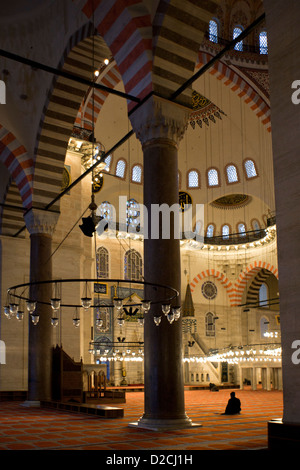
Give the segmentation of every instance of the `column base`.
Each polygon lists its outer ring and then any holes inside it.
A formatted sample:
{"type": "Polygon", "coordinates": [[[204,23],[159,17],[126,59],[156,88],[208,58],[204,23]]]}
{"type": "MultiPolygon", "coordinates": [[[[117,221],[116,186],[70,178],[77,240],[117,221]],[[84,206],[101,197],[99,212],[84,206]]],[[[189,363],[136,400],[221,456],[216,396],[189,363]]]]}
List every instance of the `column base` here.
{"type": "Polygon", "coordinates": [[[40,407],[40,403],[41,403],[40,401],[36,401],[26,400],[25,402],[21,404],[21,406],[30,407],[40,407]]]}
{"type": "Polygon", "coordinates": [[[268,422],[268,450],[274,451],[293,450],[299,450],[300,444],[300,424],[286,423],[283,422],[282,419],[275,419],[268,422]]]}
{"type": "Polygon", "coordinates": [[[170,431],[183,429],[187,429],[196,427],[200,427],[203,425],[199,423],[193,423],[189,418],[181,419],[151,419],[142,417],[136,422],[129,423],[128,427],[133,427],[147,430],[156,431],[170,431]]]}

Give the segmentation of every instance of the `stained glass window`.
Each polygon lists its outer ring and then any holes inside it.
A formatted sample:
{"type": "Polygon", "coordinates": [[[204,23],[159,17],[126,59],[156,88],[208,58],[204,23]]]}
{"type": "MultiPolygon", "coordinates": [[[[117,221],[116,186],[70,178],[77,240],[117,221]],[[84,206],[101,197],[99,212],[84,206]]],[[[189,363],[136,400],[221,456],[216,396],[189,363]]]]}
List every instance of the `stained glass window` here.
{"type": "Polygon", "coordinates": [[[237,170],[235,165],[228,165],[226,169],[226,171],[228,183],[231,183],[238,182],[238,177],[237,170]]]}
{"type": "Polygon", "coordinates": [[[127,201],[127,224],[128,226],[136,228],[140,223],[140,207],[138,202],[134,199],[131,199],[127,201]]]}
{"type": "Polygon", "coordinates": [[[191,170],[188,175],[188,187],[191,188],[198,188],[199,186],[199,175],[197,171],[195,170],[191,170]]]}
{"type": "Polygon", "coordinates": [[[218,43],[218,23],[214,20],[210,20],[209,25],[209,39],[211,42],[218,43]]]}
{"type": "Polygon", "coordinates": [[[268,47],[267,32],[265,31],[261,31],[259,35],[259,44],[260,54],[268,54],[268,47]]]}
{"type": "Polygon", "coordinates": [[[104,162],[105,160],[106,165],[104,169],[104,171],[108,171],[107,172],[111,169],[110,168],[112,157],[113,156],[109,155],[105,158],[104,162]]]}
{"type": "Polygon", "coordinates": [[[206,336],[215,336],[215,323],[214,314],[210,312],[208,312],[205,317],[205,322],[206,336]]]}
{"type": "Polygon", "coordinates": [[[108,250],[104,247],[102,246],[97,249],[96,260],[97,278],[104,279],[109,277],[109,257],[108,250]]]}
{"type": "Polygon", "coordinates": [[[208,172],[208,185],[211,186],[218,186],[219,184],[219,178],[218,171],[215,169],[209,169],[208,172]]]}
{"type": "Polygon", "coordinates": [[[229,239],[229,236],[230,230],[228,225],[223,225],[222,230],[222,235],[223,239],[229,239]]]}
{"type": "Polygon", "coordinates": [[[132,169],[132,181],[137,183],[141,183],[142,175],[142,169],[140,165],[135,165],[132,169]]]}
{"type": "Polygon", "coordinates": [[[238,231],[240,236],[245,236],[246,234],[246,228],[244,223],[240,223],[239,225],[238,223],[238,231]]]}
{"type": "Polygon", "coordinates": [[[113,208],[111,204],[109,202],[105,201],[103,202],[102,202],[98,208],[97,215],[101,216],[102,217],[108,221],[112,221],[113,219],[113,208]]]}
{"type": "Polygon", "coordinates": [[[116,171],[116,176],[121,177],[119,178],[124,178],[125,174],[126,164],[124,160],[119,160],[117,164],[116,171]]]}
{"type": "Polygon", "coordinates": [[[142,257],[136,250],[133,249],[129,250],[125,253],[124,264],[124,275],[126,280],[130,280],[141,281],[142,279],[142,257]]]}
{"type": "MultiPolygon", "coordinates": [[[[236,39],[242,32],[242,28],[240,27],[235,27],[233,30],[233,39],[236,39]]],[[[234,47],[234,49],[238,51],[243,51],[243,40],[240,40],[234,47]]]]}
{"type": "Polygon", "coordinates": [[[207,231],[206,236],[209,237],[213,237],[214,235],[214,226],[213,224],[209,224],[207,228],[207,231]]]}
{"type": "Polygon", "coordinates": [[[252,178],[257,176],[257,173],[255,165],[253,160],[248,159],[248,160],[244,161],[246,162],[244,163],[246,172],[247,178],[252,178]]]}

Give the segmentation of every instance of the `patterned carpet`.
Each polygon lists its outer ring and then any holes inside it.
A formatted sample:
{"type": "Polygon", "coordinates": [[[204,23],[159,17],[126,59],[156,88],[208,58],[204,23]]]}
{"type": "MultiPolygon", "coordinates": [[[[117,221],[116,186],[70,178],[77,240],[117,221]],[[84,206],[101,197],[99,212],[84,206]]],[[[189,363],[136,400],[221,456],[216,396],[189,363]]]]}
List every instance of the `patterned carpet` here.
{"type": "Polygon", "coordinates": [[[217,392],[202,390],[185,391],[186,412],[194,423],[201,423],[202,427],[166,432],[155,432],[128,427],[129,423],[137,420],[143,414],[143,392],[126,393],[126,403],[118,406],[124,407],[124,418],[108,419],[56,410],[24,407],[20,402],[0,402],[0,450],[90,450],[121,451],[148,450],[153,451],[236,450],[267,450],[267,423],[270,419],[281,418],[283,409],[281,391],[266,391],[236,390],[236,396],[241,399],[242,409],[241,415],[229,416],[221,415],[229,398],[230,390],[221,390],[217,392]]]}

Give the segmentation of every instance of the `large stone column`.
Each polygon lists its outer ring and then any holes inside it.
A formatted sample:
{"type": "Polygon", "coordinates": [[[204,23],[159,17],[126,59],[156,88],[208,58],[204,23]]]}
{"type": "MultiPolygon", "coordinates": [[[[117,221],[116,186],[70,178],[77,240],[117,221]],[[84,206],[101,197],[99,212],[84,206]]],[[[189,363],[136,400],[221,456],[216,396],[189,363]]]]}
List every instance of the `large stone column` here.
{"type": "MultiPolygon", "coordinates": [[[[159,238],[152,237],[155,221],[151,214],[151,210],[154,204],[160,205],[166,204],[170,207],[174,204],[178,204],[178,143],[182,137],[186,127],[188,112],[185,108],[152,96],[131,118],[133,128],[142,144],[144,160],[144,205],[147,211],[148,233],[144,235],[144,281],[171,286],[180,292],[181,284],[180,253],[180,244],[179,238],[174,236],[173,221],[170,226],[170,235],[167,239],[163,239],[161,220],[159,226],[159,238]]],[[[144,344],[145,352],[144,361],[145,405],[144,414],[137,424],[139,426],[156,430],[189,427],[192,423],[185,413],[182,350],[182,332],[181,319],[171,324],[162,313],[161,305],[152,305],[150,312],[145,315],[144,344]],[[163,315],[160,325],[156,326],[153,320],[154,315],[163,315]]],[[[154,292],[151,288],[145,292],[151,300],[155,300],[154,292]]],[[[180,305],[180,296],[177,301],[180,305]]]]}
{"type": "MultiPolygon", "coordinates": [[[[51,351],[52,345],[51,306],[40,304],[38,302],[35,312],[39,317],[39,321],[35,326],[29,318],[29,338],[28,361],[28,396],[27,405],[39,405],[41,400],[51,400],[51,351]]],[[[29,212],[25,217],[27,228],[30,234],[31,245],[30,258],[30,282],[45,281],[52,279],[52,236],[59,214],[33,210],[29,212]]],[[[30,298],[39,302],[49,302],[52,296],[52,284],[43,285],[31,286],[30,293],[30,298]]]]}
{"type": "Polygon", "coordinates": [[[299,360],[300,320],[299,310],[300,298],[300,279],[299,275],[300,257],[300,245],[299,241],[300,225],[300,193],[299,189],[300,181],[299,163],[300,147],[299,133],[300,123],[299,85],[300,75],[300,37],[299,32],[300,2],[296,0],[263,0],[266,13],[266,23],[268,36],[271,114],[276,212],[280,306],[280,315],[282,350],[283,395],[284,409],[282,420],[269,424],[269,442],[270,448],[283,448],[300,447],[300,364],[299,360]]]}

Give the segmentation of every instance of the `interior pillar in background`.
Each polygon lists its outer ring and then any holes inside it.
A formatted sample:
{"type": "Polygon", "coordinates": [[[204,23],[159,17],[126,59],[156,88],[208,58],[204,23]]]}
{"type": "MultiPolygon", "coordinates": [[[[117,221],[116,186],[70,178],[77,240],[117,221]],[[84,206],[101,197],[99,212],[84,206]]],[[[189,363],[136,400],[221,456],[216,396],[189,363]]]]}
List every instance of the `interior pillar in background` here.
{"type": "MultiPolygon", "coordinates": [[[[178,173],[178,144],[182,137],[186,128],[189,110],[183,107],[153,96],[130,117],[134,131],[142,144],[144,164],[144,204],[146,211],[144,230],[144,281],[174,287],[180,294],[181,284],[180,251],[180,239],[174,235],[174,221],[171,217],[169,237],[165,232],[161,224],[170,222],[160,219],[158,226],[154,226],[157,221],[151,213],[153,206],[165,204],[170,208],[179,201],[178,173]],[[154,237],[154,232],[159,233],[158,237],[154,237]]],[[[136,425],[156,430],[180,428],[193,426],[185,412],[182,351],[182,328],[181,319],[170,324],[167,319],[162,313],[161,306],[152,304],[151,311],[145,314],[144,333],[144,383],[145,403],[144,414],[136,425]],[[154,315],[162,316],[160,325],[156,326],[153,320],[154,315]]],[[[145,295],[154,302],[156,298],[152,288],[150,295],[145,295]]],[[[180,304],[180,295],[176,302],[180,304]]]]}
{"type": "MultiPolygon", "coordinates": [[[[35,326],[29,317],[29,337],[28,360],[28,396],[27,404],[34,404],[39,405],[41,400],[51,400],[51,368],[52,330],[51,321],[52,311],[51,306],[38,303],[35,312],[39,317],[39,321],[35,326]]],[[[43,211],[31,210],[25,217],[26,226],[30,234],[30,282],[48,281],[52,279],[52,236],[58,218],[58,214],[43,211]]],[[[45,284],[43,285],[32,285],[30,291],[30,298],[39,302],[49,302],[52,296],[52,284],[45,284]]]]}
{"type": "Polygon", "coordinates": [[[283,417],[269,423],[269,448],[278,450],[284,449],[299,448],[300,442],[300,365],[299,361],[300,353],[299,347],[300,341],[300,317],[299,313],[300,297],[300,279],[299,275],[300,257],[300,244],[299,240],[300,226],[300,167],[299,163],[300,149],[300,141],[299,136],[300,122],[299,83],[293,88],[293,83],[300,80],[300,37],[299,32],[300,2],[296,0],[264,0],[268,41],[268,58],[270,81],[270,93],[275,192],[279,283],[281,339],[282,345],[283,396],[284,408],[283,417]]]}

